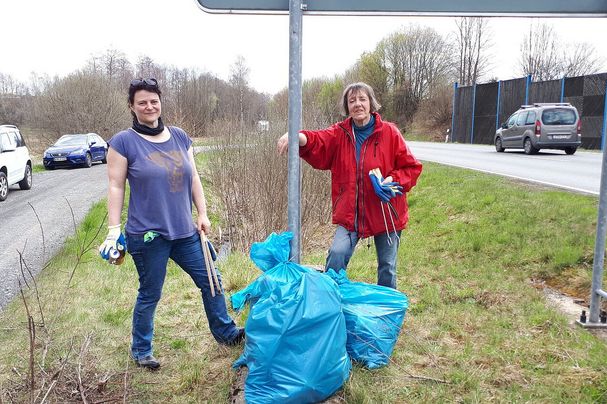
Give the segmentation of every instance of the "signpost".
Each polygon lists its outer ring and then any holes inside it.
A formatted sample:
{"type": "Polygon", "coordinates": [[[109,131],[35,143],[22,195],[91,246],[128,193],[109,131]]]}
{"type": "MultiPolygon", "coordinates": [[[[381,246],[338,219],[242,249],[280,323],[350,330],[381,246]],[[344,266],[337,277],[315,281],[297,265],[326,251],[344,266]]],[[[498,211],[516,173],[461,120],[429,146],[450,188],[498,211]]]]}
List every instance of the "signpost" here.
{"type": "MultiPolygon", "coordinates": [[[[458,1],[448,0],[343,0],[309,0],[300,2],[302,11],[306,14],[353,15],[423,15],[472,16],[514,16],[579,17],[589,16],[600,17],[607,17],[607,2],[603,0],[536,0],[532,1],[526,0],[462,0],[458,1]]],[[[197,0],[203,10],[210,13],[241,13],[264,14],[288,14],[292,4],[290,0],[197,0]]]]}
{"type": "MultiPolygon", "coordinates": [[[[291,245],[291,260],[299,264],[301,245],[300,235],[301,220],[300,195],[301,191],[298,135],[301,125],[302,94],[301,63],[302,35],[302,14],[319,15],[390,15],[477,16],[538,17],[607,17],[607,0],[507,0],[426,0],[421,2],[417,0],[275,0],[196,0],[202,11],[213,13],[268,14],[290,14],[289,37],[289,92],[288,213],[288,228],[294,235],[291,245]]],[[[603,150],[603,158],[594,259],[589,321],[577,321],[583,327],[607,327],[607,323],[598,322],[601,298],[607,298],[607,291],[602,290],[602,285],[607,225],[607,151],[603,150]]]]}

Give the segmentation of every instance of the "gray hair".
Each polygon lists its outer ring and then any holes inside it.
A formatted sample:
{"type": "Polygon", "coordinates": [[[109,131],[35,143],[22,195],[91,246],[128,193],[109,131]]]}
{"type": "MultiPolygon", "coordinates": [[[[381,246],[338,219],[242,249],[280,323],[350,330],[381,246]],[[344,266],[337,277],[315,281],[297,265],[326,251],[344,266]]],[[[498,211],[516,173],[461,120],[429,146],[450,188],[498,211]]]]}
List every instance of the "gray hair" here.
{"type": "Polygon", "coordinates": [[[348,96],[353,93],[361,91],[365,93],[368,97],[370,102],[370,112],[377,112],[381,108],[381,104],[378,101],[371,86],[363,82],[357,82],[348,85],[345,89],[342,95],[341,112],[343,116],[349,116],[348,103],[348,96]]]}

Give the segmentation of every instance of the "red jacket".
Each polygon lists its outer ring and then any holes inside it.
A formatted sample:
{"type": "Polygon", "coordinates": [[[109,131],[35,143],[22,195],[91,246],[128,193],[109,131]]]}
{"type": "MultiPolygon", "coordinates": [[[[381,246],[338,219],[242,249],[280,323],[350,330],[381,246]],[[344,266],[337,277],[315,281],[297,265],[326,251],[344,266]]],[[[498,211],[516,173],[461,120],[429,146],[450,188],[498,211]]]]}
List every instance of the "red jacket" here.
{"type": "Polygon", "coordinates": [[[361,148],[360,163],[357,171],[355,140],[352,129],[352,119],[348,118],[325,129],[316,131],[300,131],[307,136],[307,145],[300,147],[300,157],[316,169],[331,170],[332,186],[333,223],[340,225],[351,231],[355,230],[356,219],[359,237],[364,238],[386,232],[386,226],[382,212],[381,201],[374,191],[368,172],[375,168],[379,168],[384,177],[390,176],[403,187],[403,195],[392,198],[390,202],[395,209],[392,215],[394,222],[394,227],[387,211],[391,208],[384,204],[384,211],[389,231],[405,229],[408,219],[408,208],[406,194],[415,185],[422,170],[422,165],[412,154],[399,131],[394,124],[382,121],[379,113],[373,113],[375,117],[375,125],[373,133],[366,139],[361,148]]]}

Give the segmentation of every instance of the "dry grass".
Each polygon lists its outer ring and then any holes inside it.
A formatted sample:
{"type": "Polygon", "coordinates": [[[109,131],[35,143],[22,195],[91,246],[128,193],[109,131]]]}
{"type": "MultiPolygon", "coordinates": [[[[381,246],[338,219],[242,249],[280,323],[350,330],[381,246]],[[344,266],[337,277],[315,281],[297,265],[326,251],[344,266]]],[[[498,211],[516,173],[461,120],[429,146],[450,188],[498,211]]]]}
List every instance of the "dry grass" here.
{"type": "MultiPolygon", "coordinates": [[[[227,236],[236,250],[245,252],[253,242],[265,239],[269,233],[283,231],[287,229],[287,165],[287,156],[279,156],[276,151],[276,141],[279,136],[275,133],[237,135],[238,129],[227,124],[221,129],[225,131],[220,149],[212,153],[209,161],[211,186],[215,191],[221,207],[221,221],[226,227],[227,236]]],[[[301,205],[302,243],[305,251],[317,245],[319,236],[324,238],[328,231],[326,227],[331,222],[330,173],[313,170],[303,163],[301,186],[302,201],[301,205]]]]}

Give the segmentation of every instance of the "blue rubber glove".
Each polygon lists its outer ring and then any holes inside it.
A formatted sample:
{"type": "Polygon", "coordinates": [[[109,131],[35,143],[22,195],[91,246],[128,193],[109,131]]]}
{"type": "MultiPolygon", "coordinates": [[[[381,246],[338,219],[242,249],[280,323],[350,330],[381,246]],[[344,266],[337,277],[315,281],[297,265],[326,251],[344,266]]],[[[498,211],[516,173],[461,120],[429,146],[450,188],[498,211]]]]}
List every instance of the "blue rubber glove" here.
{"type": "Polygon", "coordinates": [[[387,202],[391,199],[392,195],[392,194],[389,190],[385,190],[382,186],[381,183],[383,179],[384,178],[379,178],[375,175],[372,173],[370,173],[369,176],[375,192],[382,202],[387,202]]]}
{"type": "Polygon", "coordinates": [[[207,243],[211,257],[214,262],[217,260],[217,254],[215,249],[213,245],[210,240],[207,240],[207,243]]]}
{"type": "Polygon", "coordinates": [[[386,183],[379,169],[374,169],[369,172],[370,179],[373,186],[375,192],[382,202],[389,202],[389,200],[397,195],[402,195],[402,186],[396,182],[390,181],[386,183]]]}

